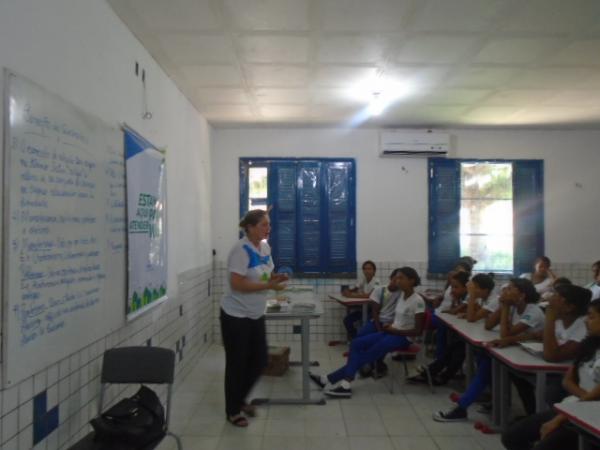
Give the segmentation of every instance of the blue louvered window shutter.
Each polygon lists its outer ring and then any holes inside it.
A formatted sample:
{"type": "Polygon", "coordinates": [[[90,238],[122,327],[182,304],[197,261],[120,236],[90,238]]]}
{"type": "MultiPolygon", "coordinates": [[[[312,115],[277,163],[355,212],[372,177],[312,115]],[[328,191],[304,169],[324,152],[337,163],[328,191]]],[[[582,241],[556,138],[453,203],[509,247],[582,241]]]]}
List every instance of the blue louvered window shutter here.
{"type": "Polygon", "coordinates": [[[430,158],[428,162],[429,192],[429,225],[428,248],[428,272],[432,274],[444,274],[452,269],[460,255],[460,242],[459,238],[460,224],[460,164],[459,160],[440,158],[430,158]]]}
{"type": "Polygon", "coordinates": [[[545,249],[544,233],[543,170],[543,160],[518,160],[513,162],[513,209],[514,231],[514,273],[518,275],[526,272],[530,272],[535,259],[539,256],[544,255],[545,249]]]}

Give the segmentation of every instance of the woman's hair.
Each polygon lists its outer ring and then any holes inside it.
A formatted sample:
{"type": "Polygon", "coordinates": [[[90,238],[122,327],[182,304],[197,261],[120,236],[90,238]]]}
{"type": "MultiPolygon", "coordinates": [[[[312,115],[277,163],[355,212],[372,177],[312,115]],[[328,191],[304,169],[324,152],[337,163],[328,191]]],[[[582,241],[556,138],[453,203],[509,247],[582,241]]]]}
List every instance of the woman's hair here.
{"type": "Polygon", "coordinates": [[[535,261],[535,262],[540,261],[544,263],[549,267],[551,267],[551,261],[549,257],[545,256],[538,256],[535,261]]]}
{"type": "Polygon", "coordinates": [[[366,267],[364,266],[371,265],[372,267],[374,272],[376,272],[376,266],[374,262],[370,260],[364,261],[361,267],[363,269],[366,267]]]}
{"type": "Polygon", "coordinates": [[[495,285],[493,278],[493,274],[484,274],[480,273],[473,276],[471,280],[481,289],[486,290],[490,292],[494,289],[495,285]]]}
{"type": "Polygon", "coordinates": [[[239,223],[239,227],[247,231],[248,226],[256,226],[264,217],[268,215],[267,211],[259,209],[255,209],[247,212],[239,223]]]}
{"type": "Polygon", "coordinates": [[[455,264],[454,269],[455,270],[459,268],[461,268],[466,272],[470,274],[472,270],[472,266],[469,262],[465,261],[460,261],[455,264]]]}
{"type": "Polygon", "coordinates": [[[401,273],[414,282],[413,286],[415,287],[420,285],[421,281],[419,276],[415,269],[414,268],[405,266],[398,269],[396,270],[401,273]]]}
{"type": "Polygon", "coordinates": [[[451,276],[451,279],[456,281],[460,283],[463,287],[465,287],[470,277],[470,273],[464,272],[457,272],[451,276]]]}
{"type": "Polygon", "coordinates": [[[585,315],[589,306],[592,295],[591,291],[585,288],[571,284],[562,284],[555,287],[555,291],[568,302],[567,303],[574,306],[577,316],[585,315]]]}
{"type": "Polygon", "coordinates": [[[401,269],[399,268],[394,269],[391,273],[389,279],[390,277],[390,280],[396,276],[397,274],[401,272],[401,269]]]}
{"type": "Polygon", "coordinates": [[[530,280],[523,278],[512,278],[510,281],[521,293],[525,295],[525,303],[536,303],[539,299],[539,294],[536,290],[533,284],[530,280]]]}
{"type": "MultiPolygon", "coordinates": [[[[584,363],[592,359],[600,347],[600,336],[588,335],[581,343],[579,348],[579,352],[574,361],[574,367],[578,368],[580,366],[584,363]]],[[[596,299],[589,304],[589,308],[594,310],[598,313],[600,313],[600,299],[596,299]]],[[[576,377],[577,375],[577,371],[575,371],[576,377]]]]}

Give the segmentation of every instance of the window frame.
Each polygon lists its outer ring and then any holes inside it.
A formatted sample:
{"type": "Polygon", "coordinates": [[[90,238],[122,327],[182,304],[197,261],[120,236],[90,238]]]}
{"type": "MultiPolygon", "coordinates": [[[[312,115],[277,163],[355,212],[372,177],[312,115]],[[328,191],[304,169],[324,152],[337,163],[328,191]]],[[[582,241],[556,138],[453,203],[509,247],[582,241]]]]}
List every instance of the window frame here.
{"type": "Polygon", "coordinates": [[[452,269],[456,261],[460,256],[460,205],[461,201],[460,186],[460,173],[461,163],[510,163],[513,167],[513,272],[497,272],[501,274],[519,274],[529,271],[536,256],[545,254],[544,199],[544,161],[537,159],[505,159],[449,158],[428,158],[428,165],[428,246],[428,273],[434,277],[443,276],[452,269]]]}
{"type": "Polygon", "coordinates": [[[279,175],[278,171],[293,166],[295,170],[295,184],[294,188],[295,208],[293,212],[287,211],[288,218],[293,222],[294,231],[294,264],[285,263],[280,265],[291,266],[295,276],[307,278],[329,276],[339,278],[352,278],[356,276],[356,163],[354,158],[317,158],[245,157],[239,159],[240,201],[239,208],[240,218],[247,212],[248,204],[249,182],[248,177],[249,167],[267,167],[268,171],[267,178],[268,190],[267,205],[273,206],[270,216],[271,220],[272,230],[269,242],[272,248],[273,258],[276,268],[280,266],[279,261],[278,234],[280,230],[279,221],[280,216],[278,187],[279,175]],[[304,232],[301,210],[301,198],[304,192],[299,173],[306,167],[314,169],[318,179],[318,188],[319,211],[317,219],[319,229],[318,264],[309,267],[302,264],[306,260],[300,255],[305,249],[304,232]],[[347,213],[340,218],[346,222],[347,227],[345,251],[348,257],[343,258],[343,263],[332,263],[331,239],[332,233],[331,221],[335,219],[335,209],[330,206],[329,173],[336,163],[344,164],[347,172],[346,182],[348,183],[347,202],[347,213]]]}

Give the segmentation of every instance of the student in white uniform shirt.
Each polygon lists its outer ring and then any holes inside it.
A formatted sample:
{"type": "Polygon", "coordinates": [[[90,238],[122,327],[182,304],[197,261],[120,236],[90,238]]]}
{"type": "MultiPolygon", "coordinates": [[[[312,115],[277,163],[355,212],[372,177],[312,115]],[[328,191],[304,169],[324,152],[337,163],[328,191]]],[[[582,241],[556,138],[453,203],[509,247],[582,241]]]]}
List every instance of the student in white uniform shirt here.
{"type": "Polygon", "coordinates": [[[532,281],[538,293],[543,297],[552,290],[552,284],[556,276],[551,269],[551,260],[546,256],[539,256],[534,263],[534,272],[521,274],[521,277],[532,281]]]}
{"type": "MultiPolygon", "coordinates": [[[[573,428],[567,427],[568,419],[554,410],[550,410],[532,415],[512,424],[502,435],[502,442],[507,450],[529,450],[535,447],[536,450],[564,450],[577,448],[578,440],[578,434],[573,428]]],[[[570,395],[562,401],[594,401],[600,400],[600,300],[591,302],[585,322],[588,335],[581,343],[578,355],[573,364],[564,377],[563,384],[570,395]]]]}
{"type": "MultiPolygon", "coordinates": [[[[543,358],[550,362],[560,362],[573,360],[579,352],[580,344],[586,336],[587,332],[585,325],[585,316],[589,306],[591,295],[590,291],[582,287],[564,283],[556,286],[553,294],[545,311],[545,323],[544,330],[538,334],[543,343],[543,358]]],[[[534,414],[536,410],[535,385],[535,376],[528,374],[512,374],[511,378],[523,403],[527,415],[534,414]]],[[[547,393],[545,401],[550,405],[561,400],[566,394],[561,387],[562,375],[550,376],[547,380],[547,393]]]]}
{"type": "Polygon", "coordinates": [[[592,300],[600,299],[600,260],[595,262],[592,266],[593,277],[593,281],[587,285],[584,286],[592,292],[592,300]]]}
{"type": "MultiPolygon", "coordinates": [[[[529,340],[537,333],[543,329],[544,323],[544,314],[536,304],[539,299],[539,295],[535,289],[531,281],[521,278],[513,278],[508,285],[501,293],[499,309],[486,318],[485,329],[492,329],[500,324],[500,338],[486,344],[490,346],[501,347],[515,344],[521,341],[529,340]]],[[[448,422],[463,421],[468,419],[467,410],[491,382],[491,357],[485,352],[478,352],[477,357],[478,368],[475,376],[465,392],[457,400],[457,406],[447,411],[439,411],[433,414],[433,420],[440,422],[448,422]]]]}
{"type": "MultiPolygon", "coordinates": [[[[367,260],[362,265],[362,271],[353,287],[342,291],[342,295],[349,298],[362,298],[367,299],[376,287],[380,286],[380,280],[375,276],[376,272],[376,266],[373,261],[367,260]]],[[[347,333],[348,339],[352,340],[357,334],[356,324],[362,320],[362,306],[356,306],[354,307],[349,307],[346,315],[343,320],[347,333]]]]}
{"type": "Polygon", "coordinates": [[[383,331],[358,337],[351,342],[350,350],[347,363],[339,369],[327,375],[310,374],[311,380],[320,387],[325,388],[325,394],[334,397],[352,397],[351,385],[360,367],[368,363],[374,362],[393,350],[406,348],[411,344],[410,337],[422,335],[425,313],[425,304],[420,295],[415,292],[414,288],[420,285],[420,277],[412,267],[403,267],[399,269],[398,284],[402,293],[397,302],[393,323],[383,326],[383,331]]]}
{"type": "MultiPolygon", "coordinates": [[[[456,316],[465,318],[470,322],[475,322],[485,318],[492,313],[498,308],[498,299],[491,299],[490,297],[495,285],[493,278],[490,274],[477,274],[471,278],[466,285],[468,293],[467,302],[467,312],[456,316]]],[[[457,335],[453,333],[453,338],[448,344],[441,358],[436,358],[433,362],[428,365],[429,373],[432,378],[431,382],[435,385],[443,385],[448,383],[462,367],[465,357],[466,352],[465,341],[457,335]]],[[[418,374],[409,378],[409,381],[419,383],[427,383],[427,371],[423,366],[418,370],[418,374]]]]}
{"type": "Polygon", "coordinates": [[[269,290],[281,290],[285,288],[284,282],[288,279],[287,275],[273,273],[273,263],[269,246],[266,240],[270,231],[270,221],[267,212],[262,210],[250,210],[238,225],[245,231],[245,236],[237,242],[229,253],[227,265],[226,291],[221,300],[220,322],[226,358],[225,383],[226,417],[231,424],[240,427],[248,427],[248,421],[240,412],[252,417],[256,414],[254,406],[247,404],[246,397],[257,380],[267,363],[267,350],[264,313],[266,308],[266,299],[269,290]]]}

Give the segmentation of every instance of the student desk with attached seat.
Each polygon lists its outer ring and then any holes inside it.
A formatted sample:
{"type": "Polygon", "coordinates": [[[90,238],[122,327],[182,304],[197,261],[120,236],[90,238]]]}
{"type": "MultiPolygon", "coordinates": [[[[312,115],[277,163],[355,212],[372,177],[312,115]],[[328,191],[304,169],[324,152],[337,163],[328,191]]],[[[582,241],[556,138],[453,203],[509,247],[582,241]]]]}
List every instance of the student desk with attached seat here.
{"type": "MultiPolygon", "coordinates": [[[[555,410],[567,417],[570,422],[578,429],[600,440],[600,401],[581,401],[577,402],[559,403],[554,405],[555,410]]],[[[579,449],[584,450],[586,447],[586,440],[581,432],[579,435],[579,449]]]]}

